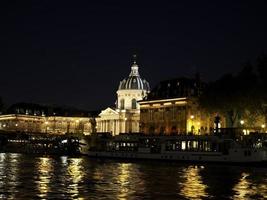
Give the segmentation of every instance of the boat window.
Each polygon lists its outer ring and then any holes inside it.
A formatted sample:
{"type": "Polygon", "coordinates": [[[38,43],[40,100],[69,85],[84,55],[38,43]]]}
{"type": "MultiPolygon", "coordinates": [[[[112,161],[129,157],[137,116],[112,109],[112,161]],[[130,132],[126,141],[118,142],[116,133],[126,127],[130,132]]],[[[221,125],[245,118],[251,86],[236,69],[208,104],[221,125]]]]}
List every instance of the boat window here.
{"type": "Polygon", "coordinates": [[[186,150],[186,141],[182,141],[182,145],[181,148],[182,150],[186,150]]]}

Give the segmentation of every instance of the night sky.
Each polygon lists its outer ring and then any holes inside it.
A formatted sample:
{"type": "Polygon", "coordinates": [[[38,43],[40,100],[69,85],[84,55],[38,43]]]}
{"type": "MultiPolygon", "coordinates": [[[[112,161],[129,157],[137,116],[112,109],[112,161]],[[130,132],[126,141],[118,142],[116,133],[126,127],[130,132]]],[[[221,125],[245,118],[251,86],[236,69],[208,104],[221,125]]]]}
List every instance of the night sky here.
{"type": "Polygon", "coordinates": [[[33,1],[21,0],[15,1],[1,1],[0,10],[1,14],[0,42],[1,56],[0,63],[1,69],[0,94],[7,105],[17,102],[30,102],[48,104],[68,105],[91,110],[103,108],[114,105],[116,98],[116,92],[120,80],[129,75],[132,54],[136,53],[138,57],[139,70],[142,77],[149,81],[152,87],[161,80],[183,76],[192,76],[196,71],[200,72],[203,79],[207,81],[214,80],[226,72],[237,73],[241,68],[241,64],[248,60],[255,61],[256,57],[267,50],[267,4],[262,1],[251,1],[247,3],[240,1],[164,1],[160,3],[153,1],[121,1],[125,3],[114,1],[99,1],[95,3],[88,1],[55,1],[41,0],[33,1]]]}

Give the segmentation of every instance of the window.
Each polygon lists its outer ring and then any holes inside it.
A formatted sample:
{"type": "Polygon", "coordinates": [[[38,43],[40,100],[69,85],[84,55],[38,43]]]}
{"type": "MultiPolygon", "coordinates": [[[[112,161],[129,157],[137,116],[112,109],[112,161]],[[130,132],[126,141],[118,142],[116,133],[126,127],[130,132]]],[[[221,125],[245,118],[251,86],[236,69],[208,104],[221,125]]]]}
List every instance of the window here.
{"type": "Polygon", "coordinates": [[[123,109],[124,109],[124,99],[121,99],[120,102],[120,108],[123,109]]]}
{"type": "Polygon", "coordinates": [[[137,107],[137,103],[136,99],[132,99],[132,109],[136,109],[137,107]]]}

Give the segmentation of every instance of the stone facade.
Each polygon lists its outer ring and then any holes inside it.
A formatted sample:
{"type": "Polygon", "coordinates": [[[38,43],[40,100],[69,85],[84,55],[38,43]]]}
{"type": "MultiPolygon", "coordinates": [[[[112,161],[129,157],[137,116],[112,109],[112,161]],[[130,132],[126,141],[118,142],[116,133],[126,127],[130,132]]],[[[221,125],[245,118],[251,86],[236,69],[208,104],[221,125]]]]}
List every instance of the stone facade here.
{"type": "Polygon", "coordinates": [[[38,133],[61,134],[67,134],[65,133],[74,134],[81,134],[88,135],[92,133],[94,129],[93,124],[93,118],[85,117],[75,117],[53,116],[36,116],[32,115],[14,114],[10,114],[6,115],[0,115],[0,130],[6,131],[17,132],[38,133]]]}
{"type": "Polygon", "coordinates": [[[96,118],[97,126],[97,132],[109,132],[113,135],[117,135],[120,133],[125,133],[138,132],[140,131],[140,127],[139,123],[140,119],[140,106],[138,102],[146,97],[150,90],[148,82],[140,77],[138,70],[138,66],[135,61],[131,67],[131,71],[129,77],[124,79],[120,82],[118,91],[117,92],[117,99],[116,108],[108,108],[104,110],[100,113],[98,118],[96,118]]]}
{"type": "Polygon", "coordinates": [[[148,101],[141,101],[140,104],[141,108],[140,121],[141,132],[146,134],[169,135],[183,134],[187,133],[198,134],[205,134],[210,131],[211,125],[209,118],[204,113],[200,111],[195,99],[181,98],[174,98],[172,99],[167,99],[148,101]]]}
{"type": "Polygon", "coordinates": [[[147,99],[139,102],[141,111],[140,116],[140,131],[146,134],[161,134],[165,135],[186,134],[190,133],[193,134],[205,134],[210,132],[213,127],[213,123],[209,115],[202,111],[198,104],[198,98],[200,95],[204,86],[204,84],[200,81],[198,75],[195,79],[184,78],[180,78],[163,81],[156,85],[148,96],[147,99]]]}
{"type": "Polygon", "coordinates": [[[10,106],[4,114],[0,116],[0,130],[7,131],[34,133],[62,134],[68,133],[71,134],[83,134],[88,135],[95,131],[95,117],[100,112],[94,111],[89,111],[79,110],[74,108],[49,106],[42,105],[29,103],[18,103],[10,106]]]}

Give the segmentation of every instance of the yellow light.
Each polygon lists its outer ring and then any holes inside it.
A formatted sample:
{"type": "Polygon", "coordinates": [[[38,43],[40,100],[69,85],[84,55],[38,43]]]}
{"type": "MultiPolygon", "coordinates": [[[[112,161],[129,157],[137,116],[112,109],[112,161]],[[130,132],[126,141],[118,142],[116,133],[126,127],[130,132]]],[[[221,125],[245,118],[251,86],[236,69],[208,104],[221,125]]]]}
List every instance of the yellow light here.
{"type": "Polygon", "coordinates": [[[264,129],[265,128],[265,124],[263,124],[260,126],[264,129]]]}
{"type": "Polygon", "coordinates": [[[244,124],[244,120],[240,120],[240,124],[243,125],[244,124]]]}
{"type": "Polygon", "coordinates": [[[185,197],[188,199],[205,199],[208,195],[206,191],[207,187],[207,185],[203,182],[201,174],[201,171],[204,170],[203,168],[195,166],[189,166],[188,168],[184,169],[184,173],[182,175],[184,182],[183,180],[182,187],[180,193],[185,197]]]}
{"type": "Polygon", "coordinates": [[[144,105],[140,105],[141,109],[142,108],[150,107],[150,105],[148,104],[144,105]]]}
{"type": "Polygon", "coordinates": [[[164,103],[164,105],[172,105],[172,103],[171,102],[168,102],[164,103]]]}
{"type": "Polygon", "coordinates": [[[193,119],[194,119],[194,115],[191,115],[190,118],[193,119]]]}
{"type": "Polygon", "coordinates": [[[182,104],[186,104],[188,102],[184,101],[176,101],[175,104],[181,105],[182,104]]]}

